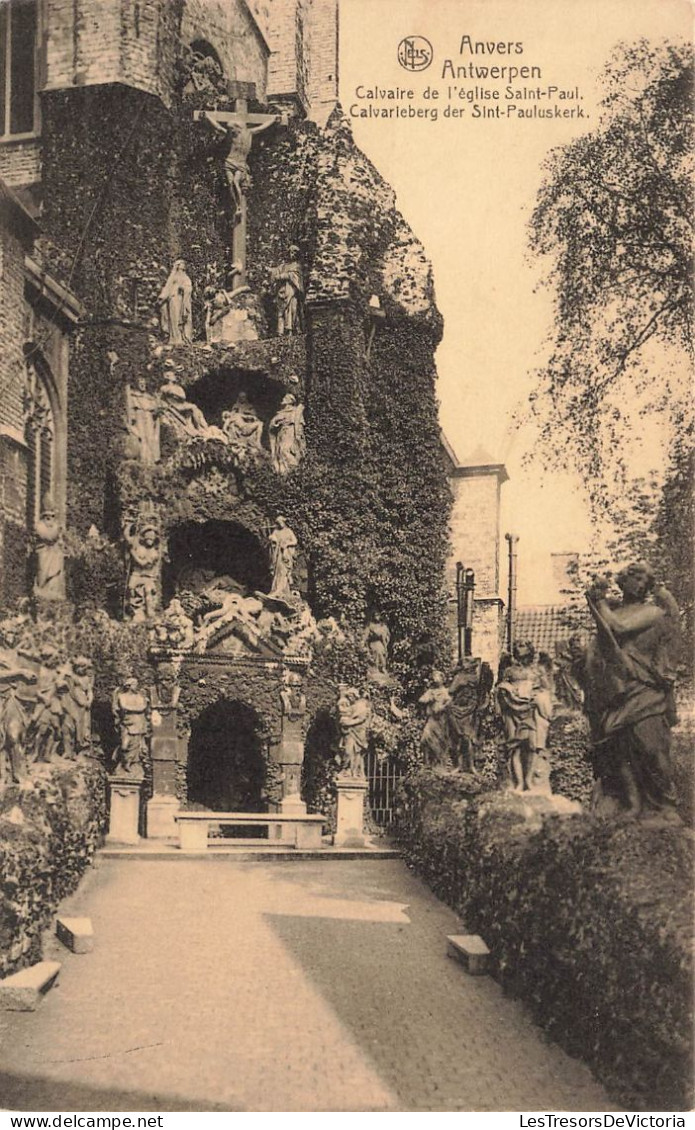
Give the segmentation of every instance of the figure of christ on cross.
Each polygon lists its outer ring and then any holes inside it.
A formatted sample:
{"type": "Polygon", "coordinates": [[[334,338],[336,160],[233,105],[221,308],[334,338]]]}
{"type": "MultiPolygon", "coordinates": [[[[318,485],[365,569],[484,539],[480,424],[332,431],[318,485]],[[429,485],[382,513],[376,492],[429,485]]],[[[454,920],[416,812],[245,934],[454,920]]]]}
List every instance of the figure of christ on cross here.
{"type": "Polygon", "coordinates": [[[246,192],[250,183],[248,160],[255,135],[267,129],[281,119],[279,115],[249,113],[247,99],[236,98],[234,111],[216,111],[200,110],[194,112],[194,120],[206,119],[224,139],[223,149],[225,173],[234,210],[232,238],[232,261],[241,264],[240,283],[245,283],[246,261],[246,219],[247,205],[246,192]]]}

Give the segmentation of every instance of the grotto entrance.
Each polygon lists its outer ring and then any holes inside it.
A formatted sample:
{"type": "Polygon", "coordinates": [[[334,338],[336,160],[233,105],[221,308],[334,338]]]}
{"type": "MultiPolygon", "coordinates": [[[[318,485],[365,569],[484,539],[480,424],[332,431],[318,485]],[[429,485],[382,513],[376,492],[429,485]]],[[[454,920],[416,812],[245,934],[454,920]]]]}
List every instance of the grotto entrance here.
{"type": "Polygon", "coordinates": [[[205,522],[187,522],[175,527],[168,537],[168,563],[163,574],[163,594],[166,604],[175,595],[185,590],[198,593],[216,578],[230,577],[241,590],[268,592],[271,580],[268,555],[259,537],[239,523],[220,520],[210,520],[205,522]]]}
{"type": "Polygon", "coordinates": [[[217,812],[262,812],[265,806],[263,796],[266,772],[266,762],[258,715],[253,708],[237,700],[233,701],[221,700],[207,706],[193,723],[188,748],[187,781],[187,797],[189,806],[197,806],[217,812]]]}

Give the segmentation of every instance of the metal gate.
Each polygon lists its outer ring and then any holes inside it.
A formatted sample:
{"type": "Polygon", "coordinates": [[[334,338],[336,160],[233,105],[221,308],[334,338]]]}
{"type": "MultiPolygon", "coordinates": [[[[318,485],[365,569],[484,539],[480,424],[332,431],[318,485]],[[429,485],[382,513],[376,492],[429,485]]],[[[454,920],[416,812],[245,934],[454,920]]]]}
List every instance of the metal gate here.
{"type": "Polygon", "coordinates": [[[370,751],[366,758],[366,773],[368,784],[368,794],[370,810],[375,823],[379,825],[387,825],[392,822],[395,812],[395,789],[400,776],[400,772],[397,766],[389,757],[380,761],[374,753],[370,751]]]}

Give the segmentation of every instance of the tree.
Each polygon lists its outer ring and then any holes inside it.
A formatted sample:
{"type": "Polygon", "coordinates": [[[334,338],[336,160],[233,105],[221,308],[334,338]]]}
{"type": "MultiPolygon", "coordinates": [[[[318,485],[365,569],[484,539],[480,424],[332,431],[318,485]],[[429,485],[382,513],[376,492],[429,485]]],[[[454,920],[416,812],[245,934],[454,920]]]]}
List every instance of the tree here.
{"type": "Polygon", "coordinates": [[[551,466],[574,464],[584,481],[595,518],[607,521],[609,550],[623,541],[625,558],[639,543],[653,563],[675,575],[666,577],[693,608],[686,575],[692,564],[692,540],[683,519],[691,512],[693,421],[689,382],[692,353],[693,113],[693,58],[691,45],[639,43],[618,45],[605,69],[599,126],[593,131],[549,153],[530,226],[530,248],[550,264],[544,283],[554,291],[554,323],[548,358],[530,400],[540,431],[539,452],[551,466]],[[630,459],[646,421],[661,431],[652,443],[654,463],[637,473],[630,459]]]}
{"type": "Polygon", "coordinates": [[[545,452],[558,452],[560,432],[563,463],[569,451],[587,481],[594,505],[606,503],[607,471],[625,468],[616,444],[624,438],[624,402],[637,400],[642,413],[657,411],[668,416],[673,437],[687,425],[688,397],[683,376],[682,355],[692,351],[692,52],[689,46],[663,45],[657,48],[642,41],[633,45],[620,44],[604,73],[604,95],[599,129],[549,154],[530,227],[531,249],[552,261],[546,283],[555,290],[555,323],[551,354],[532,397],[545,452]]]}

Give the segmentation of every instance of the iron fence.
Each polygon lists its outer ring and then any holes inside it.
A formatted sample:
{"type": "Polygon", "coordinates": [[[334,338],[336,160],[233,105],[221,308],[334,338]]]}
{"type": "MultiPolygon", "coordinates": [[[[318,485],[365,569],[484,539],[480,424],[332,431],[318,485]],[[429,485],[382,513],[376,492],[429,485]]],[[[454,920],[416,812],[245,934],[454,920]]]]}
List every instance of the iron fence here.
{"type": "Polygon", "coordinates": [[[396,764],[389,757],[380,761],[374,752],[368,752],[366,759],[366,773],[368,784],[368,796],[371,813],[376,824],[383,826],[391,823],[395,814],[395,790],[401,774],[396,764]]]}

